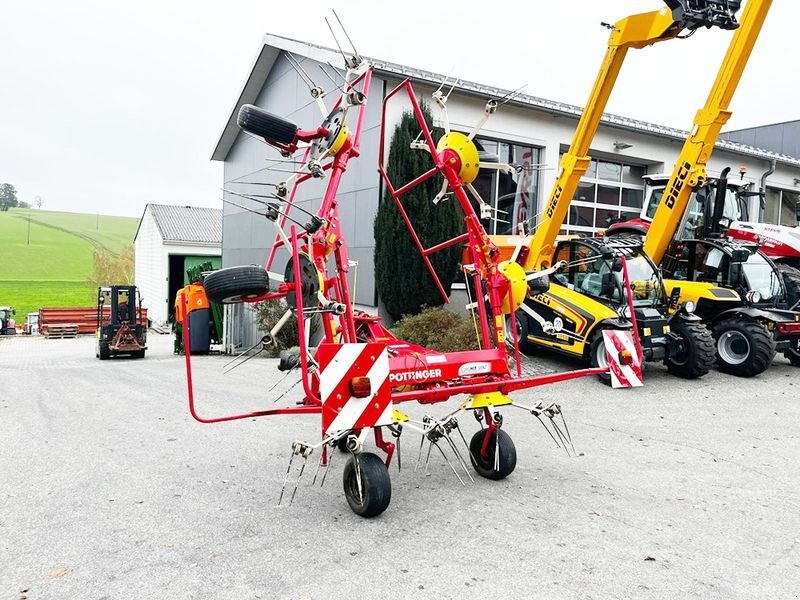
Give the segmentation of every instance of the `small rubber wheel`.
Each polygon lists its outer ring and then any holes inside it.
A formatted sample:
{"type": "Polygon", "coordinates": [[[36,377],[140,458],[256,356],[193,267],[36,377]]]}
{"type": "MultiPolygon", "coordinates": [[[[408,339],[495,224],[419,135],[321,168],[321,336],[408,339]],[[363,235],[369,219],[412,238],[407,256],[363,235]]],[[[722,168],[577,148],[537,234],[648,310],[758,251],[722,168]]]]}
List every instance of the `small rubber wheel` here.
{"type": "MultiPolygon", "coordinates": [[[[590,345],[589,354],[589,361],[592,368],[608,368],[609,365],[604,338],[602,334],[602,330],[599,330],[594,336],[590,345]]],[[[610,373],[598,375],[599,380],[606,384],[611,386],[612,382],[610,373]]]]}
{"type": "Polygon", "coordinates": [[[109,347],[107,343],[100,342],[98,348],[97,355],[100,360],[107,360],[110,356],[110,352],[109,347]]]}
{"type": "Polygon", "coordinates": [[[256,265],[248,265],[225,268],[215,271],[207,275],[203,283],[208,298],[212,301],[217,303],[228,304],[244,302],[265,294],[269,291],[269,277],[265,269],[256,265]]]}
{"type": "Polygon", "coordinates": [[[348,503],[353,512],[365,518],[375,517],[385,511],[391,501],[391,480],[387,469],[383,461],[375,453],[363,453],[351,456],[345,465],[343,473],[343,488],[348,503]],[[361,488],[359,493],[359,477],[357,471],[356,460],[360,469],[360,476],[361,488]]]}
{"type": "Polygon", "coordinates": [[[745,318],[731,318],[717,323],[713,328],[712,333],[716,343],[717,364],[720,371],[742,377],[752,377],[765,371],[769,366],[775,354],[775,342],[768,328],[760,322],[745,318]]]}
{"type": "Polygon", "coordinates": [[[510,436],[505,431],[496,428],[490,436],[486,456],[481,456],[481,450],[487,431],[482,429],[474,434],[469,445],[471,462],[476,472],[482,477],[493,480],[502,480],[514,471],[517,459],[515,446],[510,436]],[[495,451],[499,451],[499,459],[495,465],[495,451]]]}
{"type": "Polygon", "coordinates": [[[141,350],[135,351],[130,354],[134,358],[144,358],[145,356],[145,350],[143,349],[141,350]]]}
{"type": "Polygon", "coordinates": [[[298,126],[294,123],[251,104],[245,104],[240,108],[237,119],[237,123],[241,129],[264,139],[269,142],[275,142],[284,145],[288,145],[295,141],[298,126]]]}
{"type": "Polygon", "coordinates": [[[670,374],[686,379],[695,379],[703,376],[709,372],[715,361],[716,356],[713,337],[708,329],[703,323],[685,321],[675,317],[670,324],[671,333],[678,337],[682,346],[682,350],[674,355],[666,358],[665,363],[670,374]]]}

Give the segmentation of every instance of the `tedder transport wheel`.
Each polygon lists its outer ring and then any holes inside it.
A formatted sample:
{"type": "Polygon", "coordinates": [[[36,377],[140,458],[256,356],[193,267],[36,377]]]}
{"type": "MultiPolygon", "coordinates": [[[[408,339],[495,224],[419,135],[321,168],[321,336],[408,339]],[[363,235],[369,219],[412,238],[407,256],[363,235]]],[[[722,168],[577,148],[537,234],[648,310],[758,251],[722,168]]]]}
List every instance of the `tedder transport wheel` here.
{"type": "Polygon", "coordinates": [[[298,128],[296,124],[253,105],[247,104],[242,106],[238,114],[237,123],[241,128],[248,132],[261,137],[268,141],[287,145],[292,143],[295,139],[298,128]]]}
{"type": "MultiPolygon", "coordinates": [[[[594,336],[590,345],[590,353],[589,358],[591,367],[598,368],[596,367],[607,368],[609,367],[604,339],[602,334],[602,330],[598,330],[594,336]]],[[[611,385],[611,378],[610,374],[603,374],[598,376],[601,381],[607,385],[611,385]]]]}
{"type": "Polygon", "coordinates": [[[703,323],[697,322],[689,322],[674,318],[670,325],[671,332],[678,335],[683,349],[674,356],[669,356],[664,360],[669,373],[678,377],[689,379],[698,378],[708,373],[715,361],[715,354],[714,339],[711,333],[703,323]]]}
{"type": "Polygon", "coordinates": [[[265,269],[256,265],[247,265],[226,268],[212,272],[206,277],[203,283],[208,298],[214,302],[227,304],[237,303],[263,295],[269,291],[269,277],[265,269]]]}
{"type": "Polygon", "coordinates": [[[717,323],[713,328],[713,336],[716,342],[717,363],[718,367],[722,372],[743,377],[752,377],[763,372],[768,368],[775,353],[775,343],[769,331],[765,325],[756,321],[740,318],[732,318],[717,323]]]}
{"type": "Polygon", "coordinates": [[[510,436],[501,429],[495,429],[488,442],[487,456],[481,456],[481,448],[487,431],[482,429],[474,434],[469,445],[471,462],[476,472],[482,477],[493,480],[502,480],[514,471],[517,459],[515,446],[510,436]],[[496,449],[499,453],[499,459],[495,462],[496,449]]]}
{"type": "Polygon", "coordinates": [[[387,469],[383,461],[375,453],[363,453],[351,456],[345,465],[343,473],[343,486],[345,495],[350,508],[358,515],[367,518],[376,516],[384,512],[389,505],[391,498],[391,480],[387,469]],[[359,475],[356,460],[360,469],[360,492],[359,489],[359,475]]]}

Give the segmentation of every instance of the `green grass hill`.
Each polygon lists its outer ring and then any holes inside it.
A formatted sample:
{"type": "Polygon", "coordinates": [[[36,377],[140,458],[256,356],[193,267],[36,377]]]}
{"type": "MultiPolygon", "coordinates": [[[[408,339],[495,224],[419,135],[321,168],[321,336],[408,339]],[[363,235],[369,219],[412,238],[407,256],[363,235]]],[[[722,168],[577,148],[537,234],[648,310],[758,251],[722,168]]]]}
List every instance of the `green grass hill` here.
{"type": "Polygon", "coordinates": [[[87,281],[92,274],[94,250],[104,248],[116,254],[132,242],[139,222],[136,218],[22,209],[12,209],[7,212],[0,212],[0,247],[2,254],[0,265],[0,305],[11,306],[17,310],[17,323],[24,323],[26,313],[36,311],[43,306],[93,306],[94,293],[87,281]]]}

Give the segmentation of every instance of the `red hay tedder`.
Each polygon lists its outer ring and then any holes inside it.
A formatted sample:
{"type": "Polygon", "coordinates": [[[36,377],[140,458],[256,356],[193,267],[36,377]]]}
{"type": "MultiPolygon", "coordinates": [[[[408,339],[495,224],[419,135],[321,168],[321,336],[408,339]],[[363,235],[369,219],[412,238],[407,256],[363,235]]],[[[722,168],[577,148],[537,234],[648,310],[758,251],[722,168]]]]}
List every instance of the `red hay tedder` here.
{"type": "MultiPolygon", "coordinates": [[[[502,428],[501,407],[518,407],[537,417],[555,442],[569,451],[571,440],[558,402],[545,400],[528,407],[510,398],[517,391],[590,375],[608,374],[608,369],[594,368],[537,376],[523,375],[515,327],[506,325],[526,295],[548,285],[549,270],[528,274],[514,261],[501,262],[499,251],[490,241],[467,193],[480,167],[473,137],[499,104],[490,99],[484,115],[470,136],[450,131],[437,143],[433,140],[409,81],[405,81],[385,97],[379,168],[425,262],[443,295],[443,288],[428,259],[430,254],[454,244],[464,244],[469,261],[462,266],[477,290],[486,290],[485,300],[473,303],[480,332],[479,350],[442,353],[396,339],[376,318],[354,310],[347,275],[351,264],[339,217],[337,191],[350,159],[357,158],[372,69],[356,52],[346,58],[346,83],[332,109],[325,108],[321,89],[310,84],[311,93],[325,116],[320,127],[303,131],[294,124],[251,105],[242,106],[238,121],[244,131],[263,140],[289,158],[302,150],[301,167],[270,195],[231,193],[262,205],[263,215],[276,227],[276,238],[265,267],[245,266],[222,269],[208,275],[203,283],[210,298],[219,302],[257,302],[279,298],[287,303],[286,313],[251,351],[270,345],[291,315],[297,316],[299,353],[282,355],[279,370],[299,369],[303,395],[301,404],[214,418],[200,417],[194,403],[188,326],[184,329],[190,413],[200,422],[211,423],[270,415],[320,415],[321,438],[318,442],[294,441],[280,499],[281,503],[295,456],[303,460],[291,496],[293,500],[309,456],[321,449],[315,480],[322,467],[327,475],[331,450],[337,447],[350,453],[343,475],[344,493],[352,510],[363,517],[377,516],[388,507],[391,497],[389,467],[401,434],[408,429],[421,433],[420,454],[425,441],[438,449],[462,484],[459,470],[472,478],[456,441],[463,441],[475,472],[484,477],[499,480],[509,475],[516,466],[516,450],[510,437],[502,428]],[[462,235],[424,249],[402,205],[403,194],[441,172],[465,216],[462,235]],[[412,181],[398,185],[390,181],[383,167],[386,102],[405,92],[419,123],[422,139],[413,145],[431,156],[435,166],[412,181]],[[298,187],[307,181],[324,178],[328,181],[319,210],[306,213],[302,224],[291,216],[298,187]],[[442,417],[415,420],[399,411],[402,402],[440,403],[458,396],[461,400],[442,417]],[[481,426],[468,443],[456,418],[461,412],[472,411],[481,426]],[[283,276],[269,271],[279,249],[290,255],[283,276]],[[321,320],[321,342],[311,345],[307,320],[313,316],[321,320]],[[368,435],[386,458],[364,450],[368,435]],[[455,460],[448,461],[445,447],[455,460]]],[[[609,363],[629,363],[631,357],[619,352],[609,363]]],[[[446,96],[433,97],[444,110],[446,96]]],[[[295,68],[303,69],[288,55],[295,68]]]]}

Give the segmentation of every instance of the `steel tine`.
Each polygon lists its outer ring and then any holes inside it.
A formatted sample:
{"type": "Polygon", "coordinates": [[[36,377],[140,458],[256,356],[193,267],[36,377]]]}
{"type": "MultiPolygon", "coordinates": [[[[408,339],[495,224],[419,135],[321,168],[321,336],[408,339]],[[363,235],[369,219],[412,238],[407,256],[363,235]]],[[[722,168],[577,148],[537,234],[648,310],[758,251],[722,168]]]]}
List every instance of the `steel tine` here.
{"type": "Polygon", "coordinates": [[[401,448],[400,439],[401,435],[398,435],[396,444],[397,458],[398,472],[402,471],[401,470],[401,448]]]}
{"type": "Polygon", "coordinates": [[[333,457],[336,452],[332,451],[327,455],[328,463],[323,474],[320,486],[322,488],[324,485],[326,478],[331,466],[333,457]]]}
{"type": "Polygon", "coordinates": [[[245,350],[241,353],[237,355],[226,363],[223,368],[225,368],[233,362],[234,362],[249,352],[255,349],[258,345],[263,343],[263,336],[258,342],[245,350]]]}
{"type": "Polygon", "coordinates": [[[272,391],[281,383],[285,380],[292,371],[290,368],[282,377],[281,377],[268,389],[266,393],[268,393],[272,391]]]}
{"type": "Polygon", "coordinates": [[[429,438],[429,446],[426,458],[425,464],[425,468],[424,472],[427,476],[429,474],[428,471],[429,462],[433,443],[429,438]]]}
{"type": "Polygon", "coordinates": [[[450,446],[454,453],[464,470],[470,481],[474,483],[474,480],[470,473],[466,464],[455,443],[452,439],[449,433],[446,433],[446,438],[450,446]]]}
{"type": "Polygon", "coordinates": [[[416,474],[418,467],[419,463],[421,459],[423,445],[424,445],[425,438],[424,434],[421,434],[419,450],[417,460],[414,471],[416,474]]]}
{"type": "Polygon", "coordinates": [[[294,448],[293,448],[286,474],[284,479],[279,498],[278,506],[282,505],[281,504],[285,488],[288,480],[289,474],[291,470],[293,459],[295,455],[294,448]]]}
{"type": "Polygon", "coordinates": [[[275,403],[282,398],[289,392],[297,386],[302,380],[302,375],[300,379],[288,388],[273,401],[273,405],[275,403]]]}
{"type": "Polygon", "coordinates": [[[575,456],[578,454],[574,446],[570,431],[569,431],[563,412],[561,412],[559,407],[559,413],[560,413],[566,434],[575,456]]]}
{"type": "Polygon", "coordinates": [[[560,448],[561,446],[559,442],[540,417],[539,415],[534,415],[537,419],[542,425],[556,445],[556,446],[560,448]]]}
{"type": "Polygon", "coordinates": [[[323,446],[323,449],[320,455],[320,457],[312,482],[312,487],[314,486],[319,472],[323,462],[326,456],[326,450],[323,446]]]}
{"type": "Polygon", "coordinates": [[[297,480],[296,480],[294,489],[290,499],[289,504],[291,506],[295,496],[301,480],[303,476],[304,470],[307,463],[307,457],[305,457],[298,476],[297,480]]]}
{"type": "Polygon", "coordinates": [[[248,356],[240,362],[228,369],[223,371],[223,374],[226,374],[248,362],[248,361],[262,352],[264,348],[262,348],[252,354],[248,356]]]}
{"type": "Polygon", "coordinates": [[[570,455],[568,446],[567,445],[567,441],[563,433],[558,426],[552,415],[548,417],[556,433],[561,440],[565,450],[568,456],[570,455]]]}
{"type": "Polygon", "coordinates": [[[435,445],[442,455],[444,459],[447,464],[451,469],[461,484],[462,486],[466,486],[463,480],[446,456],[444,450],[440,447],[438,443],[430,442],[435,445]]]}

